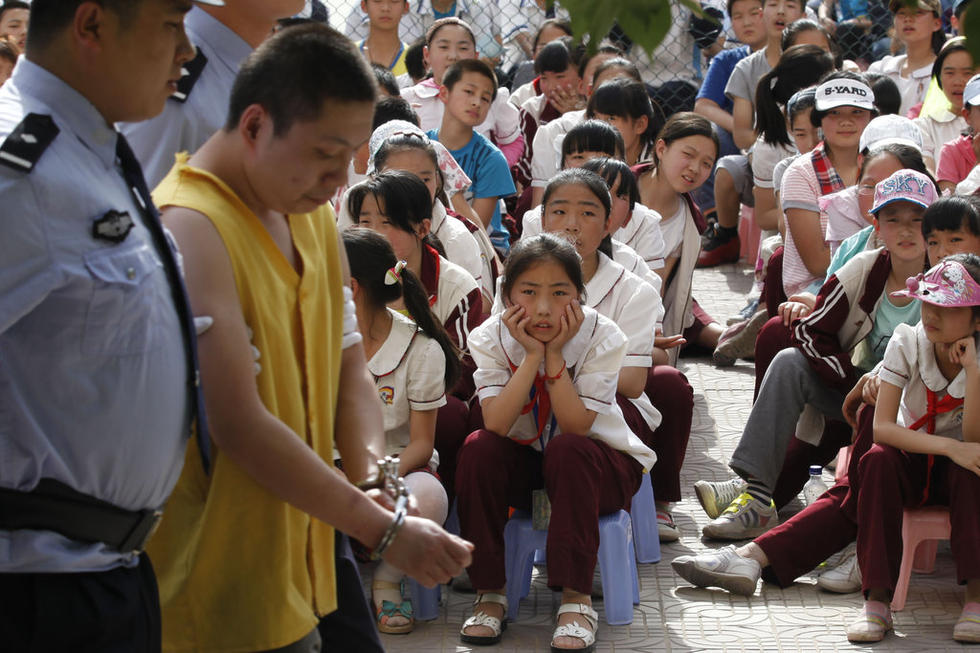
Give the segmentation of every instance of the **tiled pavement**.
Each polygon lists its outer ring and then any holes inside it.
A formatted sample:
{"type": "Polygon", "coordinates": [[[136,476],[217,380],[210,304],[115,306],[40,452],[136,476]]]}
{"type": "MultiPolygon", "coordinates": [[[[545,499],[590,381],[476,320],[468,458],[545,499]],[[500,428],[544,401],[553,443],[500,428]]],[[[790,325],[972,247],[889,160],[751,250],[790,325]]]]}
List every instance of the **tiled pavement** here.
{"type": "MultiPolygon", "coordinates": [[[[595,604],[601,616],[596,650],[605,652],[702,651],[800,651],[875,650],[928,652],[964,649],[951,639],[952,626],[962,606],[962,588],[956,586],[948,544],[940,544],[935,574],[928,576],[914,574],[905,610],[895,615],[895,632],[873,648],[849,645],[843,631],[861,603],[859,594],[835,595],[816,590],[812,578],[804,578],[786,590],[763,584],[752,598],[733,596],[721,590],[702,590],[691,587],[674,574],[669,563],[674,557],[720,545],[700,539],[700,529],[708,520],[691,492],[674,510],[674,515],[683,535],[679,542],[664,546],[661,563],[639,566],[640,599],[631,626],[610,626],[603,622],[602,602],[595,604]]],[[[687,457],[682,473],[682,486],[689,489],[697,479],[723,480],[729,477],[726,463],[737,442],[751,405],[753,365],[745,361],[725,370],[715,368],[708,359],[685,359],[680,364],[695,389],[695,414],[687,457]]],[[[385,645],[390,652],[460,652],[474,650],[458,641],[458,628],[469,612],[473,596],[443,588],[444,603],[438,620],[421,623],[410,636],[383,636],[385,645]]],[[[549,591],[536,571],[530,596],[521,603],[519,620],[510,624],[501,644],[486,651],[511,652],[548,651],[554,613],[560,596],[549,591]]],[[[710,313],[721,321],[741,308],[752,281],[748,267],[731,265],[695,273],[696,296],[710,313]]]]}

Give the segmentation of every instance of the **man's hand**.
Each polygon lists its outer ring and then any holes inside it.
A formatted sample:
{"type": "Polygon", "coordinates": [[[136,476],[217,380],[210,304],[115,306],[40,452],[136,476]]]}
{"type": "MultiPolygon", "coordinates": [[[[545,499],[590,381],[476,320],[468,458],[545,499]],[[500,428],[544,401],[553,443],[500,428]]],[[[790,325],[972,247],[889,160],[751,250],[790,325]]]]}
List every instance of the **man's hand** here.
{"type": "Polygon", "coordinates": [[[382,558],[387,562],[427,587],[432,587],[438,584],[447,583],[471,564],[473,544],[447,532],[430,520],[409,515],[382,558]]]}

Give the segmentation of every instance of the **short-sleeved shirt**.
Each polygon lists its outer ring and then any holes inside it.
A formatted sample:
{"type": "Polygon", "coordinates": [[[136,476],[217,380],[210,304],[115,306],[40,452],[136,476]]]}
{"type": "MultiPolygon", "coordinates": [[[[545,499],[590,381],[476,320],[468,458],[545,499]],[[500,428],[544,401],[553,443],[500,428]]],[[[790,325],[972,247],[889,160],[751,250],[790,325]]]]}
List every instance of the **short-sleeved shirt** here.
{"type": "Polygon", "coordinates": [[[760,78],[771,70],[766,54],[767,48],[762,48],[737,62],[725,88],[725,93],[730,99],[741,98],[748,100],[754,108],[755,102],[756,88],[760,78]]]}
{"type": "Polygon", "coordinates": [[[947,142],[942,146],[940,155],[937,164],[937,180],[952,182],[957,184],[965,179],[970,172],[976,165],[976,156],[973,146],[973,137],[961,135],[959,137],[947,142]]]}
{"type": "Polygon", "coordinates": [[[870,64],[866,72],[871,73],[883,73],[892,79],[898,87],[902,100],[898,115],[906,116],[911,108],[924,100],[931,79],[933,63],[912,71],[909,77],[903,77],[901,71],[906,62],[907,54],[892,56],[887,56],[880,60],[870,64]]]}
{"type": "Polygon", "coordinates": [[[920,320],[921,302],[916,299],[903,306],[893,304],[886,289],[875,313],[873,326],[860,348],[860,353],[855,363],[855,367],[865,372],[869,371],[877,365],[883,358],[889,341],[899,324],[915,326],[920,320]]]}
{"type": "Polygon", "coordinates": [[[948,142],[959,137],[968,125],[963,117],[947,112],[938,118],[923,116],[917,118],[913,121],[919,128],[922,135],[922,151],[924,156],[932,157],[934,164],[938,163],[943,145],[948,142]]]}
{"type": "MultiPolygon", "coordinates": [[[[619,374],[627,349],[627,338],[615,323],[588,306],[582,306],[584,318],[579,330],[562,348],[567,373],[586,409],[596,412],[596,417],[588,433],[580,434],[595,438],[637,460],[647,472],[655,462],[657,456],[629,428],[615,398],[619,374]]],[[[524,360],[525,350],[504,325],[500,313],[489,317],[471,336],[471,352],[477,367],[474,377],[480,402],[498,396],[513,376],[513,370],[524,360]]],[[[523,440],[531,439],[539,432],[532,410],[518,417],[507,436],[523,440]]],[[[545,428],[543,437],[530,445],[540,451],[551,437],[560,436],[560,427],[553,418],[545,428]]],[[[544,360],[538,373],[544,375],[544,360]]]]}
{"type": "Polygon", "coordinates": [[[751,165],[754,185],[761,188],[774,189],[773,173],[776,166],[779,162],[797,152],[794,146],[766,143],[761,136],[756,141],[752,149],[752,158],[751,165]]]}
{"type": "MultiPolygon", "coordinates": [[[[423,411],[434,410],[446,404],[445,371],[445,354],[437,342],[420,331],[415,323],[397,311],[387,309],[392,319],[391,331],[384,342],[367,363],[367,367],[373,376],[382,406],[382,411],[386,440],[386,455],[400,454],[410,444],[410,410],[423,411]]],[[[438,467],[438,455],[434,452],[429,464],[438,467]]]]}
{"type": "Polygon", "coordinates": [[[877,242],[874,236],[874,230],[872,226],[868,226],[840,242],[833,252],[831,261],[828,267],[826,276],[824,281],[834,274],[846,263],[858,254],[868,249],[877,249],[877,242]]]}
{"type": "MultiPolygon", "coordinates": [[[[493,0],[455,0],[452,15],[459,18],[470,25],[477,39],[484,35],[497,35],[499,31],[493,15],[495,9],[493,0]]],[[[431,0],[409,0],[409,12],[401,18],[399,25],[399,38],[406,43],[412,43],[425,36],[428,29],[437,18],[431,0]]],[[[370,22],[366,13],[361,8],[359,3],[353,3],[354,7],[348,15],[346,21],[345,32],[348,38],[356,41],[368,37],[370,22]]]]}
{"type": "MultiPolygon", "coordinates": [[[[473,129],[487,138],[493,138],[494,142],[506,145],[512,143],[521,136],[519,111],[509,100],[509,91],[505,88],[499,88],[485,120],[473,129]]],[[[420,128],[425,131],[437,130],[441,127],[445,106],[438,96],[440,86],[430,78],[415,85],[401,90],[402,97],[411,104],[419,118],[420,128]]]]}
{"type": "Polygon", "coordinates": [[[185,28],[189,38],[206,60],[196,80],[186,94],[179,92],[167,100],[162,113],[151,119],[136,123],[121,123],[120,127],[141,163],[149,188],[154,188],[166,175],[174,164],[174,157],[179,152],[195,152],[207,139],[224,126],[232,86],[242,63],[252,51],[252,47],[231,29],[195,5],[185,18],[185,28]]]}
{"type": "Polygon", "coordinates": [[[781,192],[782,179],[786,170],[800,155],[798,152],[785,158],[775,165],[773,170],[772,183],[773,190],[777,193],[781,192]]]}
{"type": "MultiPolygon", "coordinates": [[[[899,325],[892,336],[883,359],[883,364],[878,373],[881,380],[903,389],[897,424],[907,427],[919,420],[927,412],[927,389],[941,396],[947,394],[955,398],[963,398],[966,390],[966,373],[962,369],[951,382],[940,371],[935,359],[934,346],[929,340],[921,323],[914,326],[899,325]]],[[[934,434],[962,440],[963,406],[936,416],[936,426],[934,434]]],[[[980,338],[975,338],[980,347],[980,338]]]]}
{"type": "MultiPolygon", "coordinates": [[[[501,198],[511,196],[517,192],[506,159],[500,150],[484,136],[474,131],[472,138],[466,145],[459,149],[449,151],[473,182],[466,194],[467,201],[478,198],[496,197],[501,198]]],[[[502,224],[499,201],[494,210],[489,230],[494,244],[500,246],[500,241],[507,238],[507,234],[502,224]]],[[[438,130],[428,132],[429,137],[438,140],[438,130]]]]}
{"type": "MultiPolygon", "coordinates": [[[[801,209],[818,213],[821,233],[825,235],[827,226],[827,215],[820,210],[819,200],[821,189],[809,154],[799,157],[790,165],[783,176],[780,199],[783,210],[792,209],[801,209]]],[[[803,262],[790,229],[787,227],[784,240],[783,284],[786,295],[791,296],[801,291],[819,278],[810,273],[803,262]]]]}
{"type": "MultiPolygon", "coordinates": [[[[0,353],[0,487],[32,491],[42,478],[56,480],[74,489],[127,510],[158,509],[164,505],[179,477],[190,432],[191,409],[185,343],[163,258],[175,253],[159,251],[115,155],[119,135],[84,96],[51,72],[22,56],[0,91],[0,143],[30,114],[49,117],[58,132],[29,172],[12,165],[0,165],[0,353]],[[118,240],[94,235],[99,225],[118,225],[124,213],[132,227],[118,240]]],[[[81,543],[47,530],[0,531],[0,573],[59,572],[94,572],[138,564],[137,556],[99,543],[81,543]]],[[[46,134],[35,125],[24,132],[39,141],[46,134]]]]}
{"type": "Polygon", "coordinates": [[[585,109],[568,112],[538,129],[532,142],[533,152],[531,167],[532,187],[545,188],[549,180],[561,169],[562,159],[561,153],[563,140],[566,134],[574,127],[585,120],[585,109]]]}
{"type": "Polygon", "coordinates": [[[830,247],[832,257],[840,243],[869,226],[868,220],[863,216],[858,203],[857,185],[820,197],[818,201],[822,213],[826,215],[827,219],[826,233],[825,238],[830,247]]]}
{"type": "Polygon", "coordinates": [[[733,104],[732,99],[724,92],[737,63],[747,57],[751,52],[748,46],[745,45],[721,51],[712,58],[696,98],[700,99],[704,98],[714,101],[724,111],[731,113],[733,104]]]}

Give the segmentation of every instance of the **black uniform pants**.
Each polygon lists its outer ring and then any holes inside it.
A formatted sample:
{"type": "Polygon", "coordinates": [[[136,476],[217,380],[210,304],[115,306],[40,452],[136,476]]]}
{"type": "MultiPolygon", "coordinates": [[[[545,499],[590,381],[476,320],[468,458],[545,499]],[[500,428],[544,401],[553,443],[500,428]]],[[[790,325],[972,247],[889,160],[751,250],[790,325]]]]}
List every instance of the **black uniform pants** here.
{"type": "Polygon", "coordinates": [[[143,553],[136,568],[118,568],[102,572],[0,574],[0,650],[22,653],[72,652],[77,653],[158,653],[161,648],[161,618],[156,580],[148,557],[143,553]]]}

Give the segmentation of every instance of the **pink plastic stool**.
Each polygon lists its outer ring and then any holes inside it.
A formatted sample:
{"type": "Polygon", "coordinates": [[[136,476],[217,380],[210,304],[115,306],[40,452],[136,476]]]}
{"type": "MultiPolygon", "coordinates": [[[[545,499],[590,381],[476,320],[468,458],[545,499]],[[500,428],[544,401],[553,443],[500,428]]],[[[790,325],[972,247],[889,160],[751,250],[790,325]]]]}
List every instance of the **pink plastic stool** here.
{"type": "Polygon", "coordinates": [[[937,546],[937,540],[950,538],[951,529],[948,507],[930,507],[910,509],[905,509],[902,529],[903,553],[899,576],[891,604],[892,611],[899,611],[904,608],[912,570],[918,573],[930,573],[934,571],[937,546]]]}
{"type": "Polygon", "coordinates": [[[742,205],[740,211],[740,216],[738,229],[740,241],[740,256],[752,266],[756,264],[761,236],[761,232],[754,219],[754,208],[742,205]]]}

